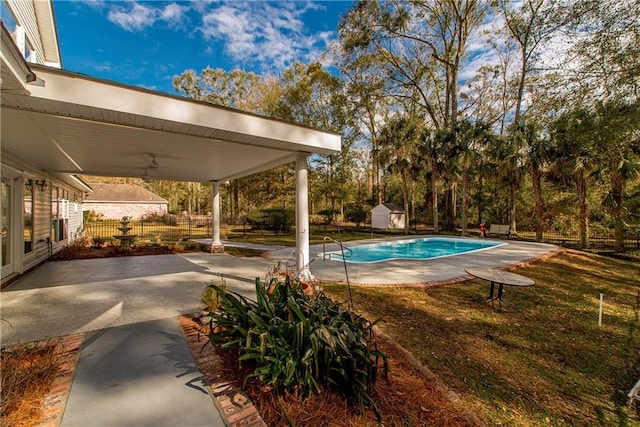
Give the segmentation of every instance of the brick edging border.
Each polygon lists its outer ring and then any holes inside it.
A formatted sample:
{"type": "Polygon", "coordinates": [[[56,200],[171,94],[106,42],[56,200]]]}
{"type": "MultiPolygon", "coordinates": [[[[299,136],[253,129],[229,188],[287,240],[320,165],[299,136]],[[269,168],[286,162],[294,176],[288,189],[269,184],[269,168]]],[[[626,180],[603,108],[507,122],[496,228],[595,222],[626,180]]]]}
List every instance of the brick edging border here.
{"type": "Polygon", "coordinates": [[[44,421],[35,427],[59,427],[64,413],[74,377],[77,365],[80,357],[82,345],[85,337],[84,332],[40,341],[36,345],[41,347],[54,346],[54,354],[58,356],[59,370],[43,402],[44,421]]]}
{"type": "Polygon", "coordinates": [[[252,402],[238,386],[231,383],[221,374],[223,363],[222,359],[211,345],[205,346],[208,340],[206,336],[200,332],[201,326],[188,315],[180,315],[177,320],[182,330],[186,341],[195,361],[198,369],[203,376],[207,390],[227,427],[268,427],[252,402]]]}

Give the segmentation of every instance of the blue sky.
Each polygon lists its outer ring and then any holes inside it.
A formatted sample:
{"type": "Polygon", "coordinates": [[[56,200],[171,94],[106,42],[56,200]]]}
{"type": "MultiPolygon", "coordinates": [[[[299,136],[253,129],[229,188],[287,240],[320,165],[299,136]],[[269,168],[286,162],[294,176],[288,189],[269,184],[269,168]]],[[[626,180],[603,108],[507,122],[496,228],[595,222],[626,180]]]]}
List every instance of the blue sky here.
{"type": "Polygon", "coordinates": [[[100,0],[86,1],[54,0],[54,8],[64,69],[96,77],[173,94],[172,77],[188,69],[200,71],[208,66],[228,70],[239,68],[261,74],[269,73],[276,74],[296,59],[306,63],[317,59],[331,41],[336,39],[340,16],[348,11],[352,1],[322,1],[308,2],[286,1],[104,1],[100,0]]]}

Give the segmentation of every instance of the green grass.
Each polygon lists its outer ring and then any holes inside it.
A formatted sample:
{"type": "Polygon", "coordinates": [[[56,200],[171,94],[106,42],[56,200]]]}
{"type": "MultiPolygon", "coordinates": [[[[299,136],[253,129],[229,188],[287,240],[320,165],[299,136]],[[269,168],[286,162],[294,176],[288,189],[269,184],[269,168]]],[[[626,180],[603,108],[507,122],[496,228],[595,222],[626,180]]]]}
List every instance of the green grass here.
{"type": "MultiPolygon", "coordinates": [[[[640,425],[639,412],[626,406],[626,394],[640,377],[640,264],[574,251],[569,252],[515,271],[535,280],[536,286],[529,288],[507,288],[504,300],[518,307],[497,311],[488,304],[473,300],[488,293],[488,283],[478,280],[423,290],[402,288],[353,288],[354,303],[365,317],[382,317],[388,322],[380,327],[434,371],[452,388],[490,425],[537,426],[560,425],[640,425]],[[598,326],[599,294],[604,294],[603,326],[598,326]]],[[[324,284],[328,295],[347,301],[347,291],[343,285],[324,284]]]]}

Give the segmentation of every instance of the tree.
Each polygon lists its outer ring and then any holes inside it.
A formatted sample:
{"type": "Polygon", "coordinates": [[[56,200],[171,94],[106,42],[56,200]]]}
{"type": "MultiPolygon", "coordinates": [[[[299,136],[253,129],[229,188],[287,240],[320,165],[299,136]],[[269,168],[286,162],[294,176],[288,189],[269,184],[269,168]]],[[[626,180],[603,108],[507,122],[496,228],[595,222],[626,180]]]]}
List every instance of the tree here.
{"type": "Polygon", "coordinates": [[[462,182],[461,223],[461,233],[463,237],[467,234],[468,219],[468,207],[470,196],[470,171],[473,164],[479,163],[480,157],[480,149],[490,139],[491,135],[487,126],[481,122],[472,123],[468,121],[460,121],[455,129],[455,134],[459,153],[457,157],[459,160],[459,167],[461,168],[462,182]]]}
{"type": "Polygon", "coordinates": [[[596,124],[598,131],[595,135],[595,148],[604,160],[604,171],[608,174],[609,182],[609,192],[603,203],[613,216],[614,224],[615,249],[620,252],[625,251],[624,238],[624,222],[625,214],[624,197],[626,184],[638,178],[640,174],[640,162],[639,158],[640,148],[640,101],[633,104],[617,103],[599,104],[596,113],[596,124]]]}
{"type": "Polygon", "coordinates": [[[296,62],[285,70],[281,75],[282,96],[275,110],[276,117],[321,129],[341,133],[343,137],[341,153],[327,156],[314,156],[312,160],[314,167],[314,172],[323,178],[318,181],[319,187],[314,190],[326,195],[326,205],[333,211],[338,210],[338,202],[341,210],[349,194],[348,187],[351,183],[352,174],[351,169],[355,160],[351,148],[356,138],[352,121],[347,109],[347,101],[344,91],[344,82],[324,69],[319,62],[314,62],[307,65],[296,62]]]}
{"type": "MultiPolygon", "coordinates": [[[[229,71],[207,67],[199,75],[193,70],[186,70],[180,75],[174,77],[173,82],[176,91],[187,97],[228,107],[269,116],[273,116],[281,96],[281,88],[278,80],[270,76],[262,77],[254,73],[237,69],[229,71]]],[[[287,171],[276,168],[258,174],[232,181],[229,188],[225,187],[223,191],[231,191],[230,207],[233,221],[239,222],[241,214],[250,210],[256,206],[254,202],[262,204],[280,203],[286,208],[287,186],[281,186],[283,177],[287,176],[287,171]],[[274,197],[259,201],[253,190],[261,186],[269,190],[266,194],[274,197]]]]}
{"type": "MultiPolygon", "coordinates": [[[[416,143],[420,135],[420,130],[416,118],[409,116],[394,116],[381,131],[379,140],[380,148],[380,157],[383,162],[389,164],[389,169],[399,174],[401,179],[405,218],[409,219],[409,201],[408,182],[412,159],[415,151],[416,143]]],[[[406,220],[404,226],[404,233],[408,234],[410,221],[406,220]]]]}
{"type": "Polygon", "coordinates": [[[569,111],[557,118],[551,123],[550,130],[552,145],[552,157],[555,170],[557,175],[569,175],[575,183],[579,215],[580,244],[583,249],[589,247],[589,221],[587,201],[588,187],[587,178],[597,165],[592,137],[597,130],[593,115],[581,107],[569,111]]]}
{"type": "MultiPolygon", "coordinates": [[[[519,153],[521,149],[518,143],[527,141],[527,136],[521,133],[526,129],[526,125],[521,118],[524,113],[525,89],[528,81],[536,70],[535,66],[541,51],[545,44],[565,23],[558,18],[558,6],[545,0],[525,0],[520,4],[515,6],[509,1],[502,0],[498,2],[499,8],[504,19],[506,36],[511,49],[518,51],[520,62],[517,74],[517,89],[513,114],[513,122],[509,129],[510,138],[508,142],[512,144],[510,159],[515,160],[521,156],[526,156],[527,152],[519,153]]],[[[511,199],[509,220],[511,233],[517,234],[516,213],[516,196],[519,189],[519,171],[513,170],[507,173],[510,178],[511,199]]],[[[536,169],[539,159],[532,159],[531,161],[525,160],[534,167],[531,174],[535,176],[538,172],[536,169]]],[[[512,160],[511,167],[518,167],[520,162],[512,160]]],[[[536,156],[536,149],[528,151],[536,156]]],[[[540,178],[536,176],[536,181],[540,178]]]]}
{"type": "MultiPolygon", "coordinates": [[[[387,2],[363,1],[356,3],[339,27],[343,48],[351,58],[365,58],[384,71],[387,78],[382,90],[402,105],[406,111],[416,111],[436,136],[441,131],[451,130],[457,121],[460,107],[459,87],[460,71],[467,60],[465,54],[472,31],[479,26],[486,11],[484,2],[477,0],[453,0],[441,1],[418,0],[409,2],[391,1],[387,2]]],[[[435,169],[435,155],[425,148],[432,161],[430,165],[431,189],[437,192],[440,172],[435,169]]],[[[437,193],[432,194],[435,228],[437,229],[438,208],[437,193]]],[[[448,192],[453,199],[455,193],[450,188],[448,192]]],[[[430,135],[425,141],[435,142],[430,135]]],[[[455,186],[455,180],[449,180],[450,185],[455,186]]],[[[450,199],[449,206],[454,207],[454,202],[450,199]]],[[[446,138],[439,141],[447,142],[446,138]]]]}

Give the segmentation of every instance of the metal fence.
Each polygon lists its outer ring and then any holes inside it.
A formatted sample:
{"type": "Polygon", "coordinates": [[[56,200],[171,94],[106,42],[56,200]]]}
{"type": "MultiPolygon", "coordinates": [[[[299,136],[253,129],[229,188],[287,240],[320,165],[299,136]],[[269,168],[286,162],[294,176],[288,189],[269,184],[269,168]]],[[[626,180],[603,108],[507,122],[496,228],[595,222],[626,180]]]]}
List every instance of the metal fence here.
{"type": "MultiPolygon", "coordinates": [[[[543,232],[542,241],[559,245],[573,247],[580,247],[581,243],[580,235],[576,233],[543,232]]],[[[589,233],[589,247],[606,249],[615,247],[615,239],[613,231],[602,233],[589,233]]],[[[630,249],[640,249],[640,232],[636,232],[629,230],[625,230],[624,235],[623,233],[625,248],[630,249]]],[[[536,232],[518,230],[518,240],[535,241],[536,232]]]]}
{"type": "MultiPolygon", "coordinates": [[[[131,228],[127,233],[136,236],[136,242],[171,243],[187,239],[200,238],[210,238],[212,234],[212,222],[211,217],[203,216],[182,216],[168,215],[164,217],[158,217],[135,219],[130,219],[127,226],[131,228]]],[[[114,236],[123,234],[120,229],[122,225],[121,220],[115,219],[101,219],[103,220],[85,221],[84,226],[85,237],[89,239],[98,238],[105,241],[115,240],[114,236]]]]}
{"type": "MultiPolygon", "coordinates": [[[[187,239],[202,238],[210,238],[212,234],[212,217],[203,215],[191,216],[166,215],[157,217],[130,220],[128,226],[133,228],[128,233],[135,235],[138,242],[171,243],[187,239]]],[[[86,220],[84,226],[85,236],[90,239],[96,237],[106,241],[114,240],[113,236],[121,234],[121,221],[117,219],[105,219],[92,221],[86,220]]],[[[552,232],[544,232],[542,241],[565,246],[580,247],[580,238],[579,234],[552,232]]],[[[589,237],[590,248],[613,248],[615,244],[613,231],[605,233],[591,233],[589,237]]],[[[629,249],[640,249],[640,232],[630,230],[626,230],[624,235],[625,239],[625,247],[629,249]]],[[[535,241],[536,231],[528,231],[518,230],[518,240],[535,241]]],[[[363,226],[362,231],[370,230],[363,226]]]]}

